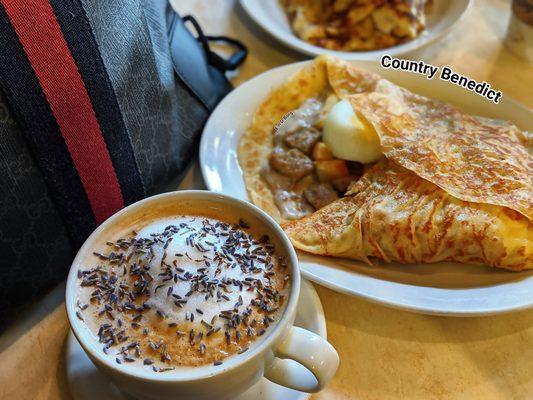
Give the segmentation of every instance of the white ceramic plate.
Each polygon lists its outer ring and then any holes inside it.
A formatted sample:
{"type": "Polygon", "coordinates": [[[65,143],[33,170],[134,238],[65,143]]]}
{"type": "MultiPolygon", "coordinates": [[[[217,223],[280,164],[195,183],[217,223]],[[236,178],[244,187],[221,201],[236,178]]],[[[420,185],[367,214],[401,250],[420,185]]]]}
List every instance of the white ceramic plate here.
{"type": "MultiPolygon", "coordinates": [[[[72,332],[70,332],[67,340],[66,355],[66,371],[71,393],[75,400],[135,400],[121,392],[103,375],[97,369],[85,353],[72,332]]],[[[316,291],[309,282],[302,280],[302,282],[296,316],[295,325],[302,327],[318,334],[326,339],[326,325],[322,305],[316,291]]],[[[283,387],[273,383],[264,378],[235,400],[303,400],[308,399],[311,395],[283,387]]],[[[283,362],[295,362],[290,359],[283,362]]]]}
{"type": "MultiPolygon", "coordinates": [[[[303,274],[306,278],[335,290],[391,306],[429,314],[464,316],[496,314],[533,306],[533,271],[517,273],[497,271],[484,267],[444,263],[428,265],[392,265],[371,267],[359,262],[310,255],[300,253],[300,266],[303,274]]],[[[250,123],[253,112],[270,91],[307,62],[302,62],[273,69],[241,85],[224,99],[215,110],[205,126],[200,147],[200,161],[203,177],[209,189],[243,199],[248,199],[237,157],[238,140],[250,123]]],[[[510,120],[523,129],[533,130],[533,113],[524,107],[503,95],[502,101],[497,105],[475,94],[456,86],[436,79],[428,80],[423,76],[404,72],[381,69],[377,63],[357,61],[356,65],[378,73],[396,83],[418,93],[456,104],[471,114],[489,117],[510,120]]]]}
{"type": "Polygon", "coordinates": [[[433,5],[427,17],[426,29],[415,39],[406,43],[386,49],[373,51],[349,52],[333,51],[312,45],[298,38],[292,31],[287,17],[278,0],[241,0],[242,7],[254,21],[277,40],[291,48],[308,55],[314,56],[325,53],[330,54],[350,60],[376,60],[386,53],[395,56],[406,54],[429,44],[447,34],[450,30],[467,12],[471,3],[471,0],[434,0],[433,5]]]}

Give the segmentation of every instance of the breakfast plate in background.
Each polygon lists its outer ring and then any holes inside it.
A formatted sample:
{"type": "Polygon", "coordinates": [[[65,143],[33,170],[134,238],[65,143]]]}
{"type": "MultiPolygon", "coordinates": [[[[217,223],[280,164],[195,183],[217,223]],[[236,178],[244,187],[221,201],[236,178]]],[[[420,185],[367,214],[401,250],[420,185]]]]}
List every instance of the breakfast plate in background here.
{"type": "Polygon", "coordinates": [[[440,0],[433,0],[426,15],[426,25],[424,30],[414,39],[395,46],[379,50],[350,52],[329,50],[309,43],[299,38],[293,31],[286,13],[278,0],[241,0],[241,5],[250,18],[273,37],[290,48],[310,56],[314,56],[322,54],[328,54],[349,60],[376,60],[385,54],[396,56],[403,55],[425,46],[445,36],[467,13],[471,4],[471,0],[456,0],[452,1],[440,0]]]}
{"type": "MultiPolygon", "coordinates": [[[[478,266],[450,263],[411,265],[392,264],[372,266],[356,261],[323,257],[299,252],[300,269],[304,277],[334,290],[363,298],[390,306],[422,313],[456,316],[488,315],[533,307],[533,271],[513,273],[478,266]]],[[[240,138],[247,128],[257,107],[268,94],[308,62],[301,62],[270,70],[241,85],[224,99],[215,110],[205,126],[200,147],[200,162],[203,176],[208,189],[243,199],[248,198],[237,156],[237,151],[240,138]]],[[[437,79],[429,80],[423,76],[400,71],[383,70],[378,63],[360,61],[353,64],[380,74],[385,78],[414,92],[457,105],[470,114],[512,121],[523,130],[533,130],[532,112],[504,95],[499,104],[495,104],[471,92],[437,79]]]]}

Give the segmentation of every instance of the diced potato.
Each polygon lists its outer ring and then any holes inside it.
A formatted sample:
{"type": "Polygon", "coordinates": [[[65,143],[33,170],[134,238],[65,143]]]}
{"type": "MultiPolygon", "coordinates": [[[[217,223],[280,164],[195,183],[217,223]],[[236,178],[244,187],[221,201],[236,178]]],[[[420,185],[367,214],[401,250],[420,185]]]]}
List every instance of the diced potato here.
{"type": "Polygon", "coordinates": [[[349,173],[347,165],[344,160],[321,160],[316,162],[316,170],[318,177],[321,182],[330,182],[336,179],[344,177],[348,175],[349,173]]]}
{"type": "Polygon", "coordinates": [[[396,25],[398,17],[395,11],[392,7],[388,6],[383,6],[372,13],[372,17],[377,28],[382,32],[389,35],[396,25]]]}
{"type": "Polygon", "coordinates": [[[312,159],[316,161],[323,160],[329,160],[333,159],[332,153],[331,152],[327,146],[322,142],[317,142],[314,146],[312,154],[312,159]]]}
{"type": "Polygon", "coordinates": [[[335,13],[339,13],[347,10],[351,7],[353,7],[352,1],[348,0],[335,0],[332,8],[335,13]]]}
{"type": "Polygon", "coordinates": [[[299,180],[295,183],[292,191],[298,194],[302,194],[314,181],[315,179],[312,174],[310,174],[305,176],[299,180]]]}
{"type": "Polygon", "coordinates": [[[365,5],[352,7],[349,11],[347,15],[347,20],[348,24],[352,26],[355,25],[371,15],[372,11],[377,7],[372,4],[367,4],[365,5]]]}

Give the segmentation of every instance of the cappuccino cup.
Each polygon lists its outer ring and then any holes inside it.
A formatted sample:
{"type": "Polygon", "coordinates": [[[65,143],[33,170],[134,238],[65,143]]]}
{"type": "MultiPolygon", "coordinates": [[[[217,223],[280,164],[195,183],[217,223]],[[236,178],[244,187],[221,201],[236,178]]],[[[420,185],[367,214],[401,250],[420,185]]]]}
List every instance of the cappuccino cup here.
{"type": "Polygon", "coordinates": [[[244,392],[264,377],[277,384],[303,392],[318,392],[326,386],[337,370],[339,359],[335,349],[322,337],[294,325],[301,278],[295,251],[283,230],[270,216],[252,204],[217,193],[191,190],[165,193],[142,200],[116,213],[95,230],[80,249],[69,272],[66,290],[66,307],[71,328],[81,346],[97,368],[125,393],[138,399],[230,399],[244,392]]]}

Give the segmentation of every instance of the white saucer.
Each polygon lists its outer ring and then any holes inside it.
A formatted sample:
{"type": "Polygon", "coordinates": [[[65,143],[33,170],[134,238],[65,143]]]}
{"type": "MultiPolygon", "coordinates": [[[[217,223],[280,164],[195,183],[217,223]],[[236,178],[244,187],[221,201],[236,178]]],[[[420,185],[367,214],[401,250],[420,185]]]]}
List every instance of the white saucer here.
{"type": "MultiPolygon", "coordinates": [[[[134,400],[119,391],[106,377],[99,372],[82,349],[74,335],[70,332],[67,340],[66,357],[66,367],[67,377],[73,400],[134,400]]],[[[326,325],[322,305],[314,288],[308,281],[302,280],[295,325],[305,328],[326,338],[326,325]]],[[[301,400],[308,399],[311,395],[282,387],[264,378],[246,392],[239,396],[236,400],[301,400]]]]}

